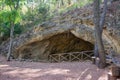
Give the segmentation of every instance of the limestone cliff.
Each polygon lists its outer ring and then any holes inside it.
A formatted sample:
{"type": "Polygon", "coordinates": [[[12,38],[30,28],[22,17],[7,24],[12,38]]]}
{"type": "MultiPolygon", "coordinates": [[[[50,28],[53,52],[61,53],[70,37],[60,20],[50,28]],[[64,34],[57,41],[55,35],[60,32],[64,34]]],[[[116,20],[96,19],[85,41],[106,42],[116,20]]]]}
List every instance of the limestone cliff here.
{"type": "MultiPolygon", "coordinates": [[[[71,52],[87,50],[92,50],[94,45],[94,33],[93,14],[93,6],[91,5],[81,8],[77,9],[66,12],[60,15],[53,18],[49,21],[45,22],[23,34],[18,37],[15,38],[13,44],[13,53],[16,58],[20,57],[21,58],[31,58],[44,59],[50,54],[60,53],[67,52],[71,52]]],[[[116,53],[120,53],[120,1],[119,1],[117,2],[116,2],[111,5],[109,5],[107,12],[106,18],[106,22],[103,31],[103,39],[104,45],[106,49],[109,47],[113,47],[113,49],[116,53]]],[[[9,40],[5,42],[0,46],[0,53],[5,54],[6,54],[8,50],[9,40]]],[[[102,9],[101,7],[101,11],[102,13],[102,9]]]]}

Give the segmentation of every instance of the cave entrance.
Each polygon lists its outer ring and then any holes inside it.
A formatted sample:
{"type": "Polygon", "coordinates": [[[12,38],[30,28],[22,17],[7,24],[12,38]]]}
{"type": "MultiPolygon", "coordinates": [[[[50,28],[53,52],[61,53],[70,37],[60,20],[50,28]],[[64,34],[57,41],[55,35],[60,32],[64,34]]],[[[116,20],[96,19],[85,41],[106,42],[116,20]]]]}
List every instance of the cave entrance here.
{"type": "Polygon", "coordinates": [[[74,52],[89,51],[93,50],[94,49],[94,45],[93,44],[89,42],[79,38],[74,35],[70,32],[63,32],[65,33],[58,34],[53,36],[48,39],[50,43],[49,42],[48,48],[50,49],[48,49],[50,52],[50,54],[65,53],[74,52]]]}
{"type": "MultiPolygon", "coordinates": [[[[48,61],[49,59],[49,55],[58,54],[71,53],[75,52],[90,51],[94,49],[94,45],[93,44],[89,42],[79,38],[74,35],[70,32],[66,32],[58,34],[57,34],[41,41],[36,41],[29,44],[21,48],[24,48],[19,50],[23,50],[18,52],[21,52],[20,55],[21,58],[26,59],[35,59],[36,61],[41,60],[46,60],[48,61]]],[[[77,54],[73,55],[75,56],[79,55],[77,54]]],[[[67,56],[66,59],[68,59],[67,56]]],[[[64,56],[66,56],[65,54],[64,56]]]]}
{"type": "Polygon", "coordinates": [[[68,61],[80,61],[81,59],[83,60],[90,59],[88,60],[92,59],[89,57],[93,56],[93,53],[94,45],[91,43],[82,39],[78,38],[70,32],[66,32],[64,33],[58,34],[53,36],[48,39],[50,42],[48,51],[50,51],[48,58],[51,62],[55,62],[68,61]]]}

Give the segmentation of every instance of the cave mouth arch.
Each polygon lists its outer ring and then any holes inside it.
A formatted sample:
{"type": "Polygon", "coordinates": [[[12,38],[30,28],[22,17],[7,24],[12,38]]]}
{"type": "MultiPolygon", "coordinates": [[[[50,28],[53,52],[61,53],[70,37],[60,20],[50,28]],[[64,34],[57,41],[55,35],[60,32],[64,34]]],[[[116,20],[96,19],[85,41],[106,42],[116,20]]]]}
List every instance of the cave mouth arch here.
{"type": "Polygon", "coordinates": [[[73,34],[70,32],[63,32],[65,33],[61,33],[53,36],[49,38],[50,43],[49,46],[51,47],[50,50],[51,54],[62,53],[77,52],[86,51],[93,50],[94,49],[94,45],[93,44],[89,42],[84,40],[77,37],[73,34]]]}
{"type": "Polygon", "coordinates": [[[19,53],[23,56],[19,56],[22,58],[25,59],[29,59],[44,60],[48,60],[48,55],[52,54],[65,53],[77,52],[86,51],[90,51],[94,49],[94,44],[93,44],[89,42],[84,40],[77,37],[73,34],[70,32],[64,32],[62,33],[56,34],[48,38],[41,41],[39,41],[33,42],[25,46],[27,47],[21,50],[23,51],[19,51],[22,53],[19,53]]]}

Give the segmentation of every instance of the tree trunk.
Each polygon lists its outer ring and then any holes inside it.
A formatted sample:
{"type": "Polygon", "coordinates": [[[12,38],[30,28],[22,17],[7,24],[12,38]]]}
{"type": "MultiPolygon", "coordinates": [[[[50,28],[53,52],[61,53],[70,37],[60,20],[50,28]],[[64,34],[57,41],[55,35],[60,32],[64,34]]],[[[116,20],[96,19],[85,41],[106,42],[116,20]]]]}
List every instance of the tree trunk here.
{"type": "MultiPolygon", "coordinates": [[[[95,24],[95,39],[96,39],[96,42],[95,42],[96,44],[95,45],[98,45],[96,47],[98,47],[99,58],[100,58],[100,61],[98,66],[99,68],[104,68],[106,65],[105,51],[104,51],[103,41],[102,41],[102,28],[101,27],[103,27],[104,20],[105,16],[102,16],[100,20],[100,0],[94,0],[94,24],[95,24]],[[103,21],[100,21],[103,20],[103,21]]],[[[103,13],[104,13],[104,12],[103,13]]],[[[104,14],[105,15],[105,14],[104,14]]]]}
{"type": "Polygon", "coordinates": [[[95,57],[99,57],[99,55],[97,43],[95,39],[94,51],[94,55],[95,57]]]}
{"type": "Polygon", "coordinates": [[[107,4],[108,0],[104,0],[104,5],[103,12],[101,16],[99,26],[100,24],[100,31],[102,34],[104,24],[105,22],[105,18],[107,10],[107,4]]]}
{"type": "Polygon", "coordinates": [[[100,67],[98,68],[104,68],[106,65],[105,53],[102,39],[102,34],[100,33],[100,29],[97,27],[95,27],[95,31],[96,35],[97,44],[99,55],[100,61],[98,66],[100,67]]]}
{"type": "MultiPolygon", "coordinates": [[[[15,20],[13,21],[11,21],[10,26],[11,30],[10,31],[10,41],[9,48],[7,56],[7,61],[10,61],[10,59],[12,52],[13,41],[14,33],[15,20]]],[[[9,6],[11,10],[11,11],[16,10],[17,11],[19,7],[19,1],[21,0],[17,0],[17,3],[13,5],[13,8],[10,4],[9,6]]],[[[14,16],[16,19],[16,14],[14,16]]],[[[13,1],[14,1],[15,0],[13,0],[13,1]]],[[[12,15],[13,15],[13,14],[12,13],[12,15]]]]}
{"type": "Polygon", "coordinates": [[[14,30],[14,24],[11,24],[11,28],[10,35],[10,41],[9,48],[7,56],[7,61],[10,61],[11,54],[12,52],[13,40],[14,34],[13,36],[14,30]]]}

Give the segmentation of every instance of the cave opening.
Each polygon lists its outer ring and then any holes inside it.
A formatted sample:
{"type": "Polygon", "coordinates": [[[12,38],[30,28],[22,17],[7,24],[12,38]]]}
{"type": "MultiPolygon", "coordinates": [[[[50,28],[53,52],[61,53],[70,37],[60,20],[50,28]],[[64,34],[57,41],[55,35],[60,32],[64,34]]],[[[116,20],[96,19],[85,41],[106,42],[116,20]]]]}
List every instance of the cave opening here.
{"type": "Polygon", "coordinates": [[[77,52],[85,51],[89,51],[94,49],[94,45],[93,44],[89,42],[84,40],[77,37],[73,34],[70,32],[63,32],[65,33],[58,34],[53,36],[48,39],[50,42],[49,47],[48,45],[50,53],[53,54],[62,53],[77,52]]]}
{"type": "Polygon", "coordinates": [[[33,42],[25,46],[25,48],[23,47],[21,47],[25,49],[19,49],[23,51],[18,51],[22,53],[19,54],[21,58],[28,59],[44,60],[48,60],[47,58],[49,57],[47,56],[53,54],[66,53],[78,52],[85,51],[89,51],[94,49],[94,44],[93,44],[89,42],[84,40],[77,37],[73,34],[70,32],[66,32],[58,34],[57,34],[41,41],[39,41],[33,42]]]}

